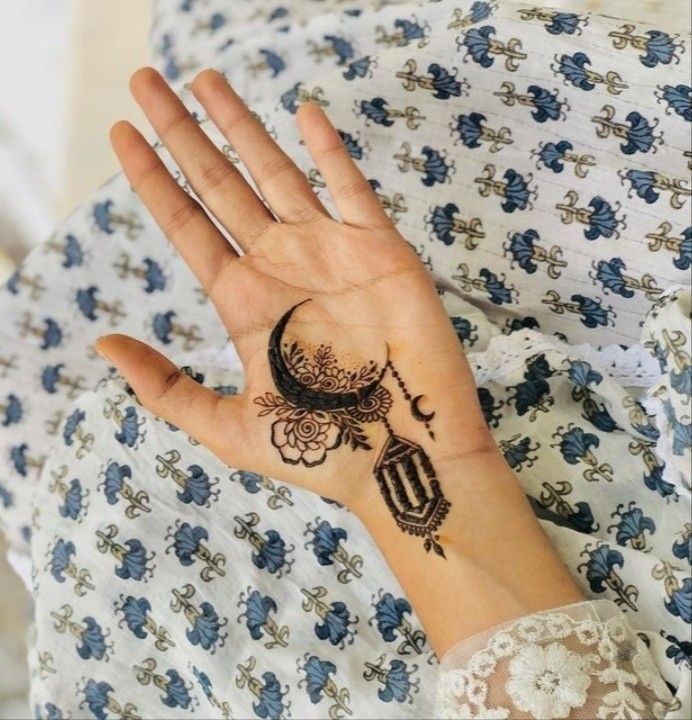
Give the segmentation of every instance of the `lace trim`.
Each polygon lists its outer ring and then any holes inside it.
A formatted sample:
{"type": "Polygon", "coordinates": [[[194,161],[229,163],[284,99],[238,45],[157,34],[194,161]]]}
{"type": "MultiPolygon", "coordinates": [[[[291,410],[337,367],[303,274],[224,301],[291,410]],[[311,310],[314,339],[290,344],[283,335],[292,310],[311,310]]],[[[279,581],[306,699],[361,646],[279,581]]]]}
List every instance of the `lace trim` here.
{"type": "Polygon", "coordinates": [[[615,603],[607,599],[583,601],[551,610],[537,612],[502,624],[464,640],[445,655],[440,665],[435,718],[596,718],[607,720],[618,718],[662,718],[680,702],[674,699],[643,640],[638,636],[615,603]]]}
{"type": "Polygon", "coordinates": [[[547,336],[532,330],[523,330],[507,335],[493,336],[486,350],[475,353],[471,351],[467,355],[478,385],[512,372],[524,365],[527,357],[539,352],[556,351],[566,356],[587,361],[595,369],[620,382],[623,386],[636,387],[650,387],[661,380],[661,370],[656,360],[641,344],[637,343],[625,348],[619,345],[596,347],[589,344],[570,345],[556,338],[547,336]]]}

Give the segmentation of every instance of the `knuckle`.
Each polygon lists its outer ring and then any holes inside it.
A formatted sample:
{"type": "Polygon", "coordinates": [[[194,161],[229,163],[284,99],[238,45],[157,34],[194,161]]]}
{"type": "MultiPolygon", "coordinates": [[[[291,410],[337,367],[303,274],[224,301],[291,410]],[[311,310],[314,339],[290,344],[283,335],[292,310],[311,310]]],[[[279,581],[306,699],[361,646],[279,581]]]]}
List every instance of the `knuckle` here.
{"type": "Polygon", "coordinates": [[[199,210],[196,202],[189,198],[183,202],[168,216],[163,224],[163,229],[166,237],[173,241],[182,231],[183,233],[199,210]]]}
{"type": "Polygon", "coordinates": [[[183,373],[177,368],[170,372],[162,381],[155,393],[153,400],[156,403],[169,398],[176,389],[179,389],[180,383],[183,378],[183,373]]]}
{"type": "Polygon", "coordinates": [[[200,184],[203,191],[209,192],[227,183],[232,171],[230,167],[225,160],[223,160],[203,166],[200,171],[200,184]]]}
{"type": "Polygon", "coordinates": [[[352,200],[361,197],[366,192],[370,193],[371,189],[364,179],[360,178],[347,180],[340,185],[337,190],[336,195],[345,200],[352,200]]]}

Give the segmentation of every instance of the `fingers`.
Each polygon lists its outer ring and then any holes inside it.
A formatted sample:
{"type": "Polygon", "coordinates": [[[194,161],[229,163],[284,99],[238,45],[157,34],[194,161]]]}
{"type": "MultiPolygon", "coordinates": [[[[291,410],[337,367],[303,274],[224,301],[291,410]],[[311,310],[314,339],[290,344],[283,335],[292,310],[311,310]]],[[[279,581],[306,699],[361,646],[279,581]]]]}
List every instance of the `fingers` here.
{"type": "Polygon", "coordinates": [[[209,293],[219,272],[227,263],[235,258],[236,254],[231,245],[218,230],[199,204],[186,193],[171,176],[156,153],[142,135],[126,121],[115,124],[111,132],[111,142],[129,182],[166,236],[174,245],[200,282],[203,288],[209,293]]]}
{"type": "Polygon", "coordinates": [[[297,114],[298,124],[309,151],[327,185],[331,196],[344,222],[357,226],[370,227],[389,226],[391,222],[367,180],[361,172],[346,148],[338,133],[320,107],[313,103],[306,103],[299,108],[297,114]]]}
{"type": "Polygon", "coordinates": [[[95,346],[98,352],[114,365],[132,387],[140,403],[153,413],[183,430],[225,461],[238,467],[247,467],[248,444],[245,437],[244,420],[244,402],[241,396],[223,396],[198,383],[183,373],[169,360],[156,350],[134,338],[118,334],[99,337],[95,346]]]}
{"type": "Polygon", "coordinates": [[[252,113],[219,72],[212,70],[205,70],[196,77],[191,86],[192,91],[222,133],[229,141],[252,176],[262,196],[269,204],[276,216],[285,222],[306,222],[320,215],[328,214],[316,196],[305,176],[289,157],[270,136],[262,124],[252,113]]]}
{"type": "Polygon", "coordinates": [[[221,153],[201,129],[177,96],[158,73],[150,68],[143,68],[134,74],[131,81],[132,93],[161,139],[169,150],[197,194],[242,248],[248,248],[274,221],[272,215],[232,163],[221,153]]]}

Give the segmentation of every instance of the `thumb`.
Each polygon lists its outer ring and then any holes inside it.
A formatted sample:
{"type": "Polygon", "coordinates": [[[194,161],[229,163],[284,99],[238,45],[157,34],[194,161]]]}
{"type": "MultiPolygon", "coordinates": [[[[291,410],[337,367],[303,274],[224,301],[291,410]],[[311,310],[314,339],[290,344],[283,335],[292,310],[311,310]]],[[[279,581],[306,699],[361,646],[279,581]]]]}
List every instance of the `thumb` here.
{"type": "Polygon", "coordinates": [[[248,445],[244,438],[243,408],[245,404],[241,396],[224,396],[200,384],[185,374],[171,361],[152,347],[134,338],[119,333],[99,337],[95,344],[96,351],[114,365],[132,387],[140,403],[153,413],[183,430],[222,459],[238,467],[243,467],[248,445]]]}

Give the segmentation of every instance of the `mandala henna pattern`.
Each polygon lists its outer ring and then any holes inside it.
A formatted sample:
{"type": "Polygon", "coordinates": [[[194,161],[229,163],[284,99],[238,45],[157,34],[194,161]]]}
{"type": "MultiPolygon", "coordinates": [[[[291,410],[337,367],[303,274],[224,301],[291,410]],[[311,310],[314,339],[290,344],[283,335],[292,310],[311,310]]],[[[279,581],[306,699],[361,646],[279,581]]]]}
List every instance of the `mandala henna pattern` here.
{"type": "Polygon", "coordinates": [[[271,333],[268,346],[269,366],[278,394],[267,392],[253,400],[260,407],[259,416],[275,415],[271,428],[271,441],[286,463],[313,467],[323,463],[329,451],[345,444],[353,450],[372,450],[364,425],[382,421],[389,435],[375,463],[373,471],[386,504],[401,530],[424,539],[424,549],[445,557],[436,532],[452,506],[443,495],[431,461],[421,446],[396,434],[390,424],[388,414],[394,402],[391,393],[382,383],[386,374],[390,374],[409,405],[413,418],[424,424],[430,438],[435,439],[430,424],[436,413],[422,413],[420,406],[423,395],[413,397],[389,357],[382,367],[371,361],[356,370],[341,367],[330,345],[320,345],[310,356],[298,342],[283,343],[283,333],[293,313],[305,300],[289,309],[281,318],[271,333]]]}

